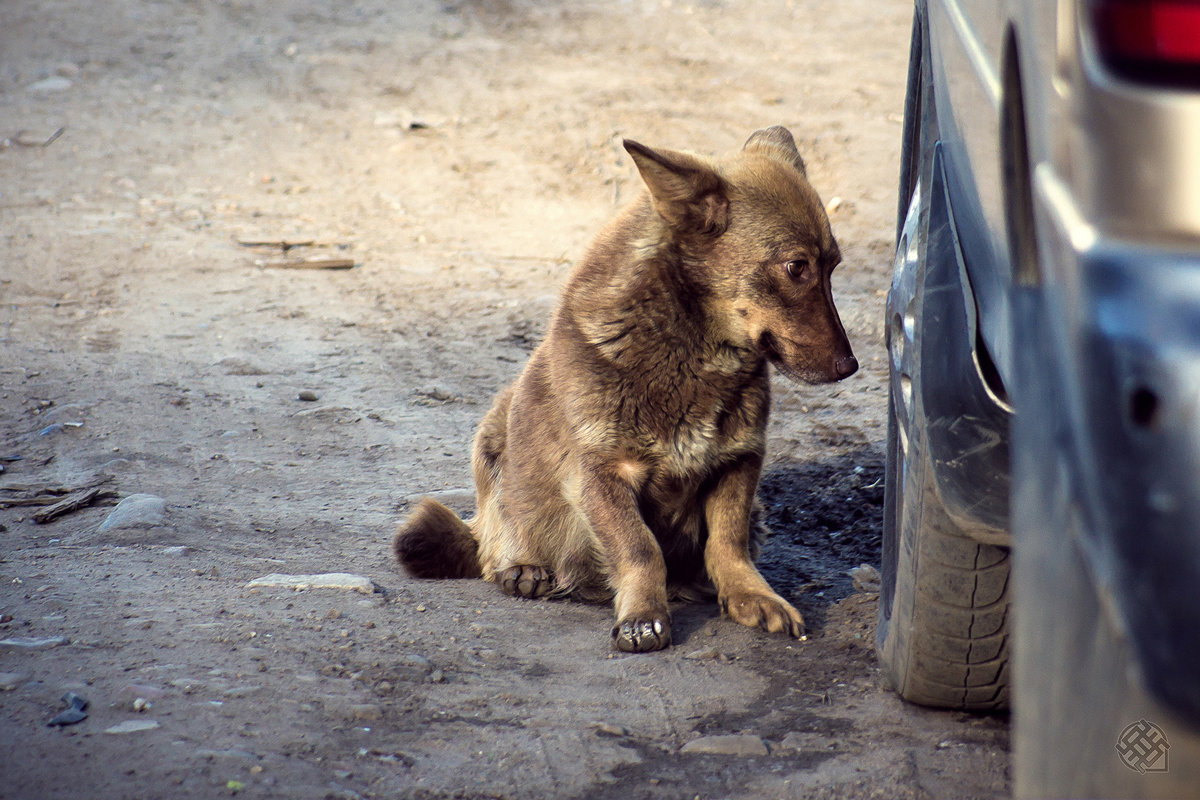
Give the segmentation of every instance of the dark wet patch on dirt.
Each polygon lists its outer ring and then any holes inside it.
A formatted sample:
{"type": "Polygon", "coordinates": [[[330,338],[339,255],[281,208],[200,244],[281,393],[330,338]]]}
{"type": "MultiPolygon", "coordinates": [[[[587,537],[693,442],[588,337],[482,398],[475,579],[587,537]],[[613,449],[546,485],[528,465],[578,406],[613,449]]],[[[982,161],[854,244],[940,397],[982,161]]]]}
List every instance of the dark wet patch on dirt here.
{"type": "Polygon", "coordinates": [[[822,460],[777,464],[765,473],[760,484],[760,497],[771,533],[759,558],[759,567],[773,588],[800,608],[810,628],[821,625],[827,607],[855,591],[848,570],[863,564],[879,565],[882,525],[884,460],[882,454],[866,448],[822,460]]]}

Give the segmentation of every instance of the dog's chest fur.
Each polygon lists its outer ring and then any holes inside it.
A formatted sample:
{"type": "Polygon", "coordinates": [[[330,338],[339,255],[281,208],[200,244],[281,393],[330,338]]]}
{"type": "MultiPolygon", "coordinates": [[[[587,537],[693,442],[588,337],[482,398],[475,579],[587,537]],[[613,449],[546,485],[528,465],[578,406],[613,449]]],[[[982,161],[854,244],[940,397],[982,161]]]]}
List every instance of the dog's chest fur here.
{"type": "Polygon", "coordinates": [[[769,399],[767,363],[761,356],[729,345],[715,336],[700,304],[681,287],[651,281],[639,286],[636,281],[615,295],[621,302],[611,302],[607,291],[580,292],[567,303],[556,338],[574,373],[572,405],[585,443],[616,449],[644,470],[641,491],[644,511],[679,522],[700,512],[695,502],[717,470],[748,453],[762,454],[769,399]]]}

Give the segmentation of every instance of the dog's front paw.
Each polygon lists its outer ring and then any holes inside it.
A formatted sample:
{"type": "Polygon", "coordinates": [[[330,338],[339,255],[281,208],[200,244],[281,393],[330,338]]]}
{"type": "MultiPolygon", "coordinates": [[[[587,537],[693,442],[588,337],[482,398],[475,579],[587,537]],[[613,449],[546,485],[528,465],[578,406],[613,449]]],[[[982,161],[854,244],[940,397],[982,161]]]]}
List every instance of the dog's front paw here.
{"type": "Polygon", "coordinates": [[[805,626],[803,618],[797,610],[781,597],[773,593],[745,592],[731,592],[719,599],[722,611],[734,621],[750,627],[757,627],[772,633],[786,633],[793,637],[798,638],[804,634],[805,626]]]}
{"type": "Polygon", "coordinates": [[[625,652],[648,652],[667,648],[671,643],[671,633],[669,619],[655,615],[635,616],[619,621],[612,630],[614,645],[618,650],[625,652]]]}

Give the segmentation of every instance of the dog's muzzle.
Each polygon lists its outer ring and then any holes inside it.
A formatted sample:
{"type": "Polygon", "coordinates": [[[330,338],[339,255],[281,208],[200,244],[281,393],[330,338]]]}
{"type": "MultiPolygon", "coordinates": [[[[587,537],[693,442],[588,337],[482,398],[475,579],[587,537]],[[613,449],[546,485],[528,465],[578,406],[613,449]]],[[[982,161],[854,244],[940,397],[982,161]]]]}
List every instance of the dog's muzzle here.
{"type": "Polygon", "coordinates": [[[835,360],[835,369],[840,380],[850,376],[858,370],[859,366],[857,359],[853,356],[847,356],[835,360]]]}

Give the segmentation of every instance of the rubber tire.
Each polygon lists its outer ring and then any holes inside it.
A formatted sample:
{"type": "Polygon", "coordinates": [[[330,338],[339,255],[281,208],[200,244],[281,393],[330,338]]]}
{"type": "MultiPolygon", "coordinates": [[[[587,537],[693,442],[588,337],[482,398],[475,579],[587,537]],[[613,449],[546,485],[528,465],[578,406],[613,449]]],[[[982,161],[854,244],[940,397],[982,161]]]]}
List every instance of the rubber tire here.
{"type": "Polygon", "coordinates": [[[931,465],[922,442],[911,434],[921,431],[922,425],[911,431],[907,456],[901,450],[894,409],[889,408],[888,465],[885,500],[894,523],[889,531],[885,523],[883,589],[889,596],[881,597],[877,641],[879,659],[896,692],[905,700],[924,705],[965,710],[1003,710],[1009,706],[1009,596],[1010,554],[1008,548],[981,544],[963,535],[945,511],[932,480],[931,465]]]}

